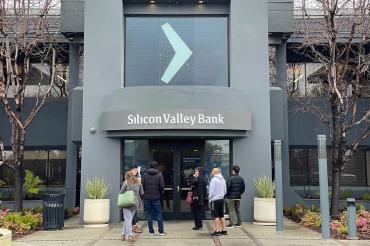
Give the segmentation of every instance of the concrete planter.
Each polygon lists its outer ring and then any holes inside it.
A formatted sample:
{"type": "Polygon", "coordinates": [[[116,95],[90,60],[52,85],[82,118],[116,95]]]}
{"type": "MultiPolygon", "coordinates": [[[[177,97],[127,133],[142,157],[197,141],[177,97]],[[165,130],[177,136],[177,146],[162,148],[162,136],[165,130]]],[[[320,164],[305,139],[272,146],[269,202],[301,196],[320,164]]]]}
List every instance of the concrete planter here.
{"type": "Polygon", "coordinates": [[[86,227],[104,227],[108,226],[110,211],[110,199],[85,199],[84,202],[84,214],[83,218],[85,226],[86,227]]]}
{"type": "Polygon", "coordinates": [[[275,198],[259,198],[255,197],[254,200],[254,224],[267,225],[275,225],[276,223],[276,210],[275,206],[276,206],[275,198]]]}
{"type": "Polygon", "coordinates": [[[0,228],[0,245],[3,246],[11,246],[12,233],[11,231],[6,229],[0,228]]]}

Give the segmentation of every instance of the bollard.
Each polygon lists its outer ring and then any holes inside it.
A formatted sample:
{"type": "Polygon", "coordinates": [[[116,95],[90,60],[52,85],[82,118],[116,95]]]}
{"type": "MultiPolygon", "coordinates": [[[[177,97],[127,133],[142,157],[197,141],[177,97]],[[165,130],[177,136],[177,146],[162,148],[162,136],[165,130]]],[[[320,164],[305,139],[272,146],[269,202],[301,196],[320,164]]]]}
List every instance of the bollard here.
{"type": "Polygon", "coordinates": [[[348,230],[348,235],[349,239],[357,239],[357,233],[356,216],[356,212],[355,199],[353,198],[348,198],[346,199],[347,203],[347,212],[348,230]]]}
{"type": "Polygon", "coordinates": [[[276,231],[284,231],[283,212],[283,203],[282,172],[282,155],[281,144],[281,140],[275,140],[274,143],[274,152],[275,174],[275,183],[276,189],[275,187],[276,199],[276,231]]]}
{"type": "Polygon", "coordinates": [[[319,170],[319,175],[320,197],[320,206],[321,216],[322,234],[322,238],[325,239],[330,239],[330,224],[329,209],[328,186],[327,163],[326,140],[326,136],[324,135],[318,135],[318,148],[319,170]]]}

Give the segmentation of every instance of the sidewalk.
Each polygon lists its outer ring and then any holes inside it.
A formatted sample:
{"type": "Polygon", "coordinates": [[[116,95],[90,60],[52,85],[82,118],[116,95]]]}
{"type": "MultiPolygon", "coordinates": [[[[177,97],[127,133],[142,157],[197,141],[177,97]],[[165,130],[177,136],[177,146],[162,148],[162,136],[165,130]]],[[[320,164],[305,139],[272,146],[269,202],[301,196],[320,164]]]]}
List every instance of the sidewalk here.
{"type": "MultiPolygon", "coordinates": [[[[319,245],[370,245],[370,241],[321,240],[321,234],[302,227],[289,220],[285,220],[285,231],[282,233],[276,233],[274,226],[261,226],[245,223],[243,224],[243,228],[228,229],[229,236],[222,236],[213,238],[209,236],[209,229],[212,225],[212,221],[205,221],[205,229],[197,231],[192,230],[193,225],[192,221],[165,221],[165,230],[168,234],[164,237],[154,236],[149,236],[145,222],[143,223],[144,233],[140,234],[136,234],[139,239],[133,244],[137,245],[170,246],[170,245],[183,246],[201,245],[204,246],[218,245],[229,246],[273,246],[300,245],[304,246],[319,245]]],[[[69,246],[104,246],[127,245],[134,245],[131,243],[120,241],[121,225],[116,224],[106,228],[85,228],[78,224],[78,217],[74,217],[66,221],[64,229],[59,231],[39,231],[28,236],[22,238],[13,243],[14,246],[47,246],[45,245],[58,246],[62,245],[69,246]]]]}

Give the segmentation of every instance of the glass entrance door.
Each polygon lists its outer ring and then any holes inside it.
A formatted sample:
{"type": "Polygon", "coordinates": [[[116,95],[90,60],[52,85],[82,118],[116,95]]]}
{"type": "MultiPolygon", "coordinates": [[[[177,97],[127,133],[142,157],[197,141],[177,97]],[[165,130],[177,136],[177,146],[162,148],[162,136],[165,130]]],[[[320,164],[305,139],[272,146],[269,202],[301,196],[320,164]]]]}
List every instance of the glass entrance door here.
{"type": "Polygon", "coordinates": [[[202,141],[186,140],[149,140],[150,153],[149,156],[150,161],[157,161],[161,172],[164,178],[165,186],[165,191],[161,201],[163,215],[165,219],[189,219],[192,217],[190,207],[185,201],[186,199],[187,193],[190,189],[191,181],[194,172],[194,168],[197,167],[202,166],[203,160],[203,150],[204,142],[202,141]]]}

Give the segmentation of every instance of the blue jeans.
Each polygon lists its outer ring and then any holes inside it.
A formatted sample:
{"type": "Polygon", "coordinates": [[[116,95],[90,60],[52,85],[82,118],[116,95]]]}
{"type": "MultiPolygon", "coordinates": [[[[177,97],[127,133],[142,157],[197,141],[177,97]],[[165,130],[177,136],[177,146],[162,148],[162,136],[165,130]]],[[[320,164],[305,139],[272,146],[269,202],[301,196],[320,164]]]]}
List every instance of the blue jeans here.
{"type": "Polygon", "coordinates": [[[154,233],[153,224],[153,219],[155,219],[157,221],[158,225],[158,232],[160,233],[164,233],[164,231],[163,220],[161,211],[160,200],[145,200],[144,202],[144,206],[147,213],[147,217],[148,223],[149,233],[154,233]]]}

